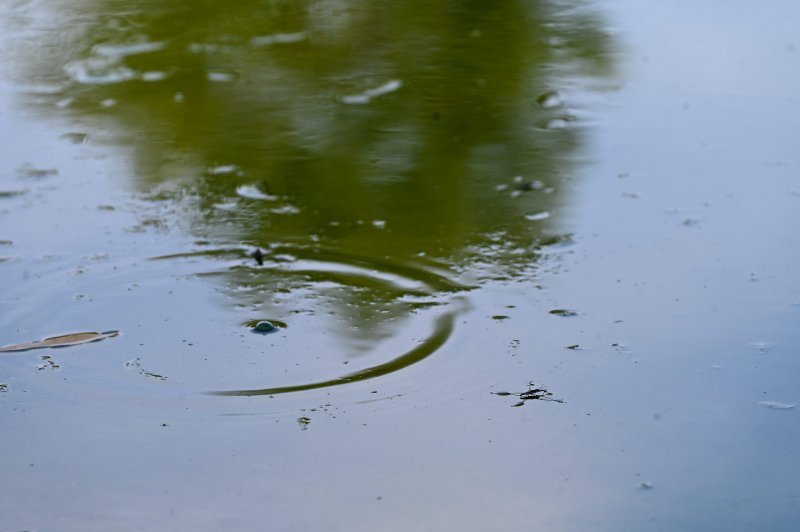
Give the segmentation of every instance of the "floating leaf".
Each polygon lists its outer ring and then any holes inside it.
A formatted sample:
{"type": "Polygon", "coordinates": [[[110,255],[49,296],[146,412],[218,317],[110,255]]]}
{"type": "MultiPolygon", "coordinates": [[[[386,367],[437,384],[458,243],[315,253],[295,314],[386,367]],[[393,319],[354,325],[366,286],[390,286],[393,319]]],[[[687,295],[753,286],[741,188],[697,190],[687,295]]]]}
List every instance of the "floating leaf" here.
{"type": "Polygon", "coordinates": [[[54,348],[65,347],[100,341],[109,338],[114,337],[119,335],[119,331],[107,331],[102,333],[94,332],[86,332],[74,333],[47,338],[43,340],[6,346],[7,347],[0,348],[0,352],[14,352],[42,348],[54,348]]]}

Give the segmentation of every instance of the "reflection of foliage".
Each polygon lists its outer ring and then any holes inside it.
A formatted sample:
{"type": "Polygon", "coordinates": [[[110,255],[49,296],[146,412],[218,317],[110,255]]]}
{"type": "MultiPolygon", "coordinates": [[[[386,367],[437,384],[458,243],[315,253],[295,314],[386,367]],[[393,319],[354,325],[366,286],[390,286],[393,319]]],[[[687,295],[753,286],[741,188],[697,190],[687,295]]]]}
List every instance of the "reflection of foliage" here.
{"type": "Polygon", "coordinates": [[[563,107],[545,108],[535,98],[559,85],[558,68],[577,62],[595,69],[608,67],[608,39],[590,15],[545,2],[451,0],[443,2],[273,1],[142,1],[132,10],[128,1],[86,1],[86,13],[94,13],[98,26],[89,26],[84,47],[88,56],[110,46],[146,42],[164,45],[141,53],[119,53],[119,62],[139,79],[94,87],[74,86],[75,107],[84,111],[109,98],[120,102],[110,112],[126,131],[138,132],[139,174],[163,180],[188,171],[197,175],[205,221],[214,224],[213,205],[233,196],[237,185],[257,183],[264,192],[285,198],[303,212],[291,217],[249,204],[222,216],[242,225],[242,237],[255,242],[314,234],[361,252],[406,257],[422,251],[449,258],[491,231],[501,231],[518,244],[530,243],[530,229],[520,215],[528,210],[545,210],[553,200],[534,193],[515,199],[494,189],[518,174],[555,184],[577,140],[577,128],[547,129],[555,118],[571,119],[563,107]],[[380,85],[398,79],[403,88],[359,106],[342,104],[342,98],[380,85]],[[200,173],[196,165],[236,164],[237,173],[200,173]],[[385,220],[387,231],[375,231],[370,221],[385,220]]]}
{"type": "Polygon", "coordinates": [[[72,80],[62,97],[74,98],[70,107],[82,115],[106,113],[137,151],[137,173],[151,187],[188,193],[196,207],[195,232],[214,241],[242,241],[263,247],[278,243],[312,245],[317,242],[357,255],[405,261],[422,255],[455,264],[494,254],[496,265],[511,270],[532,259],[539,232],[523,214],[553,210],[558,180],[567,172],[581,133],[557,92],[570,76],[607,72],[610,65],[608,37],[589,13],[548,0],[447,0],[443,1],[277,0],[271,1],[151,0],[84,0],[82,41],[72,47],[80,52],[69,66],[72,80]],[[513,176],[544,182],[543,190],[520,188],[513,176]],[[538,98],[552,91],[553,99],[538,98]]]}

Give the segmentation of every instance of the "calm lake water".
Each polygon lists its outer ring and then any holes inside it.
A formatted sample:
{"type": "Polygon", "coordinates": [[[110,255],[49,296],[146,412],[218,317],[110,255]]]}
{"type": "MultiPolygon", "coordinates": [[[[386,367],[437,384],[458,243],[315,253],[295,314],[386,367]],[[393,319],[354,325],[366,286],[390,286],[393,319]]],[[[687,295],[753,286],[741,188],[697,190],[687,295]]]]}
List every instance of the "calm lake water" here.
{"type": "Polygon", "coordinates": [[[0,352],[0,530],[105,531],[109,530],[562,531],[791,531],[800,523],[800,56],[799,3],[586,1],[306,1],[8,0],[0,7],[0,347],[81,331],[121,331],[117,337],[69,347],[0,352]],[[276,331],[255,335],[257,322],[269,321],[276,331]]]}

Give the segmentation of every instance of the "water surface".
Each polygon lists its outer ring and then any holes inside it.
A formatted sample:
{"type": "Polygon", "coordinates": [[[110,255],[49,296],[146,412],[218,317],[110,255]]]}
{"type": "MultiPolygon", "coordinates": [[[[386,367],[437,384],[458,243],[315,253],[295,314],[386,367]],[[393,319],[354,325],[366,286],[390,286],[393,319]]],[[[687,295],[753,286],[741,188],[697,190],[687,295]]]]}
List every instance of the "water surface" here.
{"type": "Polygon", "coordinates": [[[635,2],[258,2],[52,1],[11,2],[0,10],[0,198],[0,345],[17,344],[74,332],[120,330],[120,336],[85,345],[0,354],[0,415],[3,427],[0,529],[80,530],[191,529],[361,530],[790,530],[800,517],[797,407],[800,288],[796,275],[800,188],[797,178],[797,7],[786,1],[768,11],[713,2],[703,6],[645,6],[635,2]],[[562,402],[519,399],[540,386],[562,402]],[[250,326],[263,319],[279,326],[271,335],[253,334],[250,326]]]}

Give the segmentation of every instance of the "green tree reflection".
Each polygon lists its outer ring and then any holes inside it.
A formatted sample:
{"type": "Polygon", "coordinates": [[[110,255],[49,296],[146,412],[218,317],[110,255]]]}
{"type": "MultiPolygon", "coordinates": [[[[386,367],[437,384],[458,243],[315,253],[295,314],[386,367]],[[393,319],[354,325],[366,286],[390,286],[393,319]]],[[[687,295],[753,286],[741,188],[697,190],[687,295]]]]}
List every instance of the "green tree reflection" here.
{"type": "MultiPolygon", "coordinates": [[[[497,274],[512,275],[533,262],[548,221],[532,221],[524,215],[557,211],[559,180],[571,171],[583,131],[559,93],[584,76],[608,76],[612,68],[611,42],[600,21],[590,10],[549,0],[421,0],[391,1],[325,0],[156,1],[87,0],[59,10],[76,23],[76,41],[68,46],[74,53],[63,69],[69,78],[62,94],[79,117],[105,115],[122,141],[135,147],[139,188],[161,191],[161,197],[193,197],[191,216],[194,234],[220,244],[246,243],[291,261],[318,252],[362,259],[402,269],[412,262],[429,261],[452,271],[482,264],[497,274]]],[[[235,268],[229,272],[237,285],[281,290],[293,283],[235,268]]],[[[397,291],[379,283],[347,297],[396,302],[397,291]]],[[[305,281],[326,276],[342,281],[341,271],[303,272],[305,281]]],[[[348,311],[365,319],[375,311],[358,305],[348,311]]]]}

